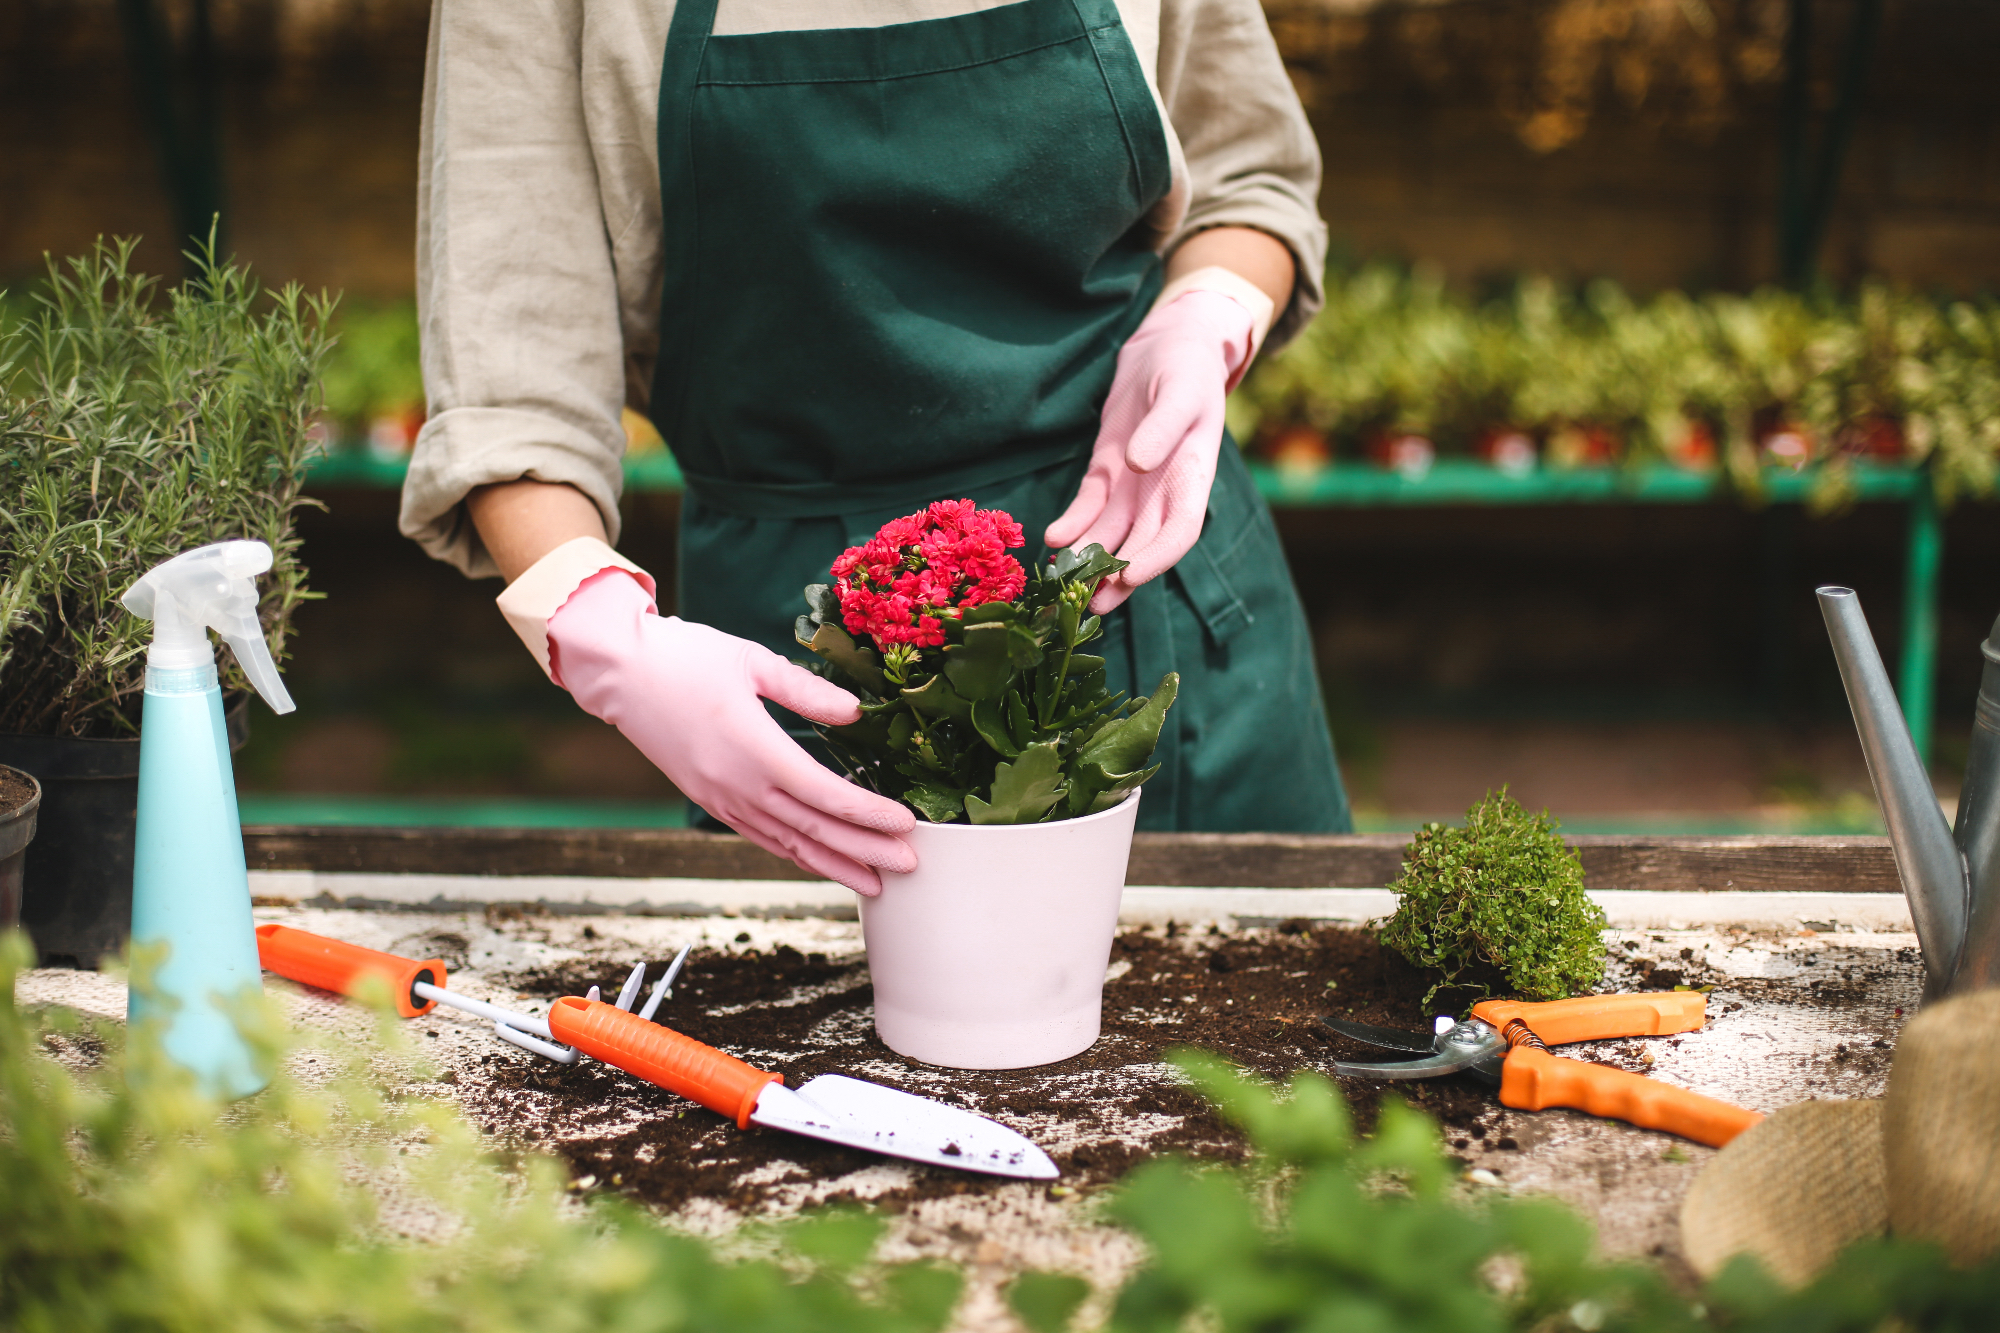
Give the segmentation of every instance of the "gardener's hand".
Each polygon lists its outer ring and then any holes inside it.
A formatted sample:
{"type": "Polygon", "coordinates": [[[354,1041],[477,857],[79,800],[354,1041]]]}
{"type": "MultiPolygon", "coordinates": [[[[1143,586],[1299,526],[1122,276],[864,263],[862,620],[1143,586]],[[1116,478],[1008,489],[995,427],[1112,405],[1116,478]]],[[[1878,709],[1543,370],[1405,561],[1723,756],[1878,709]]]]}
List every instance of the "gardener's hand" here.
{"type": "Polygon", "coordinates": [[[1130,564],[1102,582],[1090,605],[1099,615],[1121,604],[1133,590],[1170,569],[1192,548],[1201,533],[1223,433],[1226,393],[1254,352],[1254,317],[1238,300],[1215,291],[1194,289],[1151,312],[1121,350],[1090,465],[1073,504],[1046,530],[1045,539],[1051,548],[1080,547],[1095,542],[1130,564]]]}
{"type": "Polygon", "coordinates": [[[855,696],[753,642],[674,617],[657,616],[652,596],[631,574],[608,568],[585,581],[547,621],[551,672],[586,711],[615,726],[691,800],[759,846],[866,896],[881,892],[877,867],[905,873],[916,868],[915,852],[897,836],[914,828],[914,815],[900,804],[847,781],[816,763],[773,719],[760,702],[766,698],[812,721],[835,726],[859,720],[855,696]]]}

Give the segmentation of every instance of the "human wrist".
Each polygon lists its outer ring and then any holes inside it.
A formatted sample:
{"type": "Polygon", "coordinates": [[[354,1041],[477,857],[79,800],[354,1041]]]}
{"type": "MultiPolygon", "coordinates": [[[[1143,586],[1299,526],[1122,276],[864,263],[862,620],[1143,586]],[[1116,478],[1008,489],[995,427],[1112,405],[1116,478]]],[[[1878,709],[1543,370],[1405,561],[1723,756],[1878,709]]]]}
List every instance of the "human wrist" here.
{"type": "Polygon", "coordinates": [[[551,659],[549,629],[551,620],[587,582],[600,573],[615,570],[628,577],[651,606],[655,601],[658,589],[652,576],[598,538],[580,536],[558,546],[529,567],[496,598],[497,607],[551,680],[562,683],[551,659]]]}
{"type": "Polygon", "coordinates": [[[576,537],[592,537],[609,542],[605,521],[595,502],[572,484],[521,478],[477,486],[464,496],[464,510],[494,566],[511,583],[543,557],[576,537]]]}

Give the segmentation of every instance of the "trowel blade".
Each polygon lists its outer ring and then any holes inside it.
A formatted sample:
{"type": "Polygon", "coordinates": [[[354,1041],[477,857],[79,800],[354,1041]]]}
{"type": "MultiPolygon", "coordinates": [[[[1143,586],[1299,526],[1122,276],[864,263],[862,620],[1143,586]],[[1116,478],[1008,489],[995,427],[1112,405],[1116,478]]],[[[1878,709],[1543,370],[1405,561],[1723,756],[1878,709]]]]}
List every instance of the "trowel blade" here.
{"type": "Polygon", "coordinates": [[[821,1075],[793,1091],[776,1082],[765,1086],[750,1117],[754,1123],[905,1159],[962,1170],[1031,1179],[1053,1179],[1060,1171],[1043,1151],[1020,1134],[992,1120],[915,1095],[839,1075],[821,1075]]]}

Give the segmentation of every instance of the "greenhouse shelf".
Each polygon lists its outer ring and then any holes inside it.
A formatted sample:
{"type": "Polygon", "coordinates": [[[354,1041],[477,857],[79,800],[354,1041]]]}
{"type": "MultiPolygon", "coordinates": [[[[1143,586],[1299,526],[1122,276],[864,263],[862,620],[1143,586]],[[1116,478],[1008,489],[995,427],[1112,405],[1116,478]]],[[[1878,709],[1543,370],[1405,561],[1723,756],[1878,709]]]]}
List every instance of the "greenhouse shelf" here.
{"type": "MultiPolygon", "coordinates": [[[[1471,459],[1440,459],[1422,475],[1410,477],[1368,464],[1338,462],[1307,472],[1289,472],[1256,462],[1250,468],[1260,490],[1275,507],[1304,507],[1597,504],[1693,504],[1725,499],[1732,494],[1717,471],[1693,471],[1660,464],[1638,468],[1542,469],[1510,473],[1471,459]]],[[[1921,474],[1906,467],[1858,466],[1853,473],[1859,500],[1908,500],[1921,474]]],[[[1773,471],[1762,480],[1768,502],[1795,503],[1805,500],[1812,480],[1803,474],[1773,471]]]]}
{"type": "MultiPolygon", "coordinates": [[[[1261,492],[1276,508],[1412,507],[1591,504],[1695,504],[1726,500],[1733,493],[1719,471],[1694,471],[1662,464],[1639,467],[1507,472],[1471,459],[1440,459],[1423,475],[1409,476],[1363,463],[1337,462],[1310,472],[1289,472],[1252,462],[1250,470],[1261,492]]],[[[1899,688],[1902,706],[1923,760],[1929,760],[1934,709],[1937,609],[1941,574],[1942,530],[1935,496],[1925,470],[1894,465],[1857,463],[1852,470],[1857,500],[1898,501],[1908,506],[1899,688]]],[[[407,468],[406,459],[344,448],[318,457],[307,474],[309,487],[400,487],[407,468]]],[[[626,459],[626,484],[639,492],[676,492],[684,481],[670,452],[653,452],[626,459]]],[[[1807,499],[1811,477],[1774,469],[1763,476],[1764,503],[1796,504],[1807,499]]]]}

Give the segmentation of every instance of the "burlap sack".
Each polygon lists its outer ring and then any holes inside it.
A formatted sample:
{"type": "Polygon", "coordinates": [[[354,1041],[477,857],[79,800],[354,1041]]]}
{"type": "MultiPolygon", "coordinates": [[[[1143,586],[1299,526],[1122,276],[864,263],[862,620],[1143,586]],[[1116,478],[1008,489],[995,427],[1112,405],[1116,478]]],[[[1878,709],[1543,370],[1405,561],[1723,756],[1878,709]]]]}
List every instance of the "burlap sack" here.
{"type": "Polygon", "coordinates": [[[1748,1252],[1786,1283],[1800,1286],[1820,1274],[1846,1244],[1885,1232],[1936,1240],[1960,1264],[2000,1252],[2000,1053],[1993,1040],[2000,1029],[2000,989],[1935,1003],[1907,1025],[1897,1047],[1886,1097],[1880,1101],[1807,1102],[1782,1109],[1723,1148],[1695,1182],[1681,1212],[1683,1245],[1690,1262],[1704,1277],[1713,1276],[1732,1255],[1748,1252]]]}

